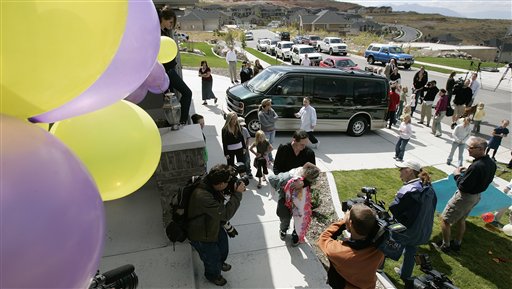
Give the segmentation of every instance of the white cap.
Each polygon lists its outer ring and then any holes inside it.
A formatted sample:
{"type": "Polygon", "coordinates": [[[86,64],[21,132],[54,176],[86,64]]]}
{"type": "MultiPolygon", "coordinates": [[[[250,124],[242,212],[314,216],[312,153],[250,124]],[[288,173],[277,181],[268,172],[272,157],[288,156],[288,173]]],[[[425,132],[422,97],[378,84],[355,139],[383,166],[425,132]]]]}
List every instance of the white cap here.
{"type": "Polygon", "coordinates": [[[421,165],[417,162],[410,160],[406,160],[402,162],[399,162],[395,163],[395,166],[401,168],[409,168],[415,171],[420,172],[421,170],[421,165]]]}

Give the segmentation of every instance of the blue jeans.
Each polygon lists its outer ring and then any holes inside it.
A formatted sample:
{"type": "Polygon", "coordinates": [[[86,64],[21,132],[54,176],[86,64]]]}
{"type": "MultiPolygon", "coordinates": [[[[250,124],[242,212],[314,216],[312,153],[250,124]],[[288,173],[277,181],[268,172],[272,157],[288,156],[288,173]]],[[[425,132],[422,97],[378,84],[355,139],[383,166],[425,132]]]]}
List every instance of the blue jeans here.
{"type": "Polygon", "coordinates": [[[399,139],[395,147],[395,157],[401,160],[403,160],[404,154],[405,152],[405,148],[409,140],[410,139],[406,139],[400,138],[399,139]]]}
{"type": "Polygon", "coordinates": [[[191,245],[195,248],[204,264],[205,271],[204,276],[209,280],[214,280],[221,275],[221,269],[223,264],[226,260],[228,255],[229,250],[229,246],[227,234],[222,226],[219,231],[218,240],[215,242],[209,242],[191,241],[191,245]]]}
{"type": "MultiPolygon", "coordinates": [[[[274,130],[272,131],[265,131],[264,133],[266,137],[270,144],[273,144],[275,137],[276,131],[274,130]]],[[[272,152],[270,152],[269,151],[268,156],[269,161],[273,161],[273,159],[272,152]]]]}
{"type": "Polygon", "coordinates": [[[463,164],[463,155],[465,147],[465,143],[460,144],[455,142],[452,142],[452,145],[450,153],[448,157],[447,162],[451,162],[453,160],[453,156],[456,149],[458,148],[458,166],[462,166],[463,164]]]}

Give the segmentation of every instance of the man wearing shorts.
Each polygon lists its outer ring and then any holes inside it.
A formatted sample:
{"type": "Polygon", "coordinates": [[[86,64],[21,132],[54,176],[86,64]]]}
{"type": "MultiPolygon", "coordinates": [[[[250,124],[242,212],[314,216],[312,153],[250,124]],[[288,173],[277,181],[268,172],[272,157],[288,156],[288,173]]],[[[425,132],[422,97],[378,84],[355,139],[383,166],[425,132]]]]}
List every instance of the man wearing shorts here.
{"type": "Polygon", "coordinates": [[[485,152],[487,144],[486,140],[478,137],[473,137],[468,140],[466,144],[470,156],[474,158],[473,162],[467,169],[463,167],[458,167],[454,172],[454,177],[456,181],[458,189],[454,195],[447,204],[441,216],[441,227],[443,240],[435,244],[440,250],[446,253],[450,251],[459,251],[465,230],[465,220],[475,205],[479,202],[481,193],[486,190],[489,185],[493,180],[496,169],[496,164],[485,152]],[[454,239],[451,243],[451,225],[457,224],[457,231],[454,239]]]}

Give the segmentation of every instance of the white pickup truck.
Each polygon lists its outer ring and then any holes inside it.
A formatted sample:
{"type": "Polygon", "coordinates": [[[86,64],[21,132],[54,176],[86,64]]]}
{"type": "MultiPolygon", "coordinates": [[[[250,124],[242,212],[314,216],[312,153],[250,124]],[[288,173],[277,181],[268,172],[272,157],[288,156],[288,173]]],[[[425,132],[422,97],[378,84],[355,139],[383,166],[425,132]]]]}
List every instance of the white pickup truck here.
{"type": "Polygon", "coordinates": [[[323,52],[323,51],[327,52],[331,55],[336,54],[343,55],[347,55],[347,45],[338,37],[325,37],[322,41],[318,41],[317,44],[316,48],[318,52],[323,52]]]}

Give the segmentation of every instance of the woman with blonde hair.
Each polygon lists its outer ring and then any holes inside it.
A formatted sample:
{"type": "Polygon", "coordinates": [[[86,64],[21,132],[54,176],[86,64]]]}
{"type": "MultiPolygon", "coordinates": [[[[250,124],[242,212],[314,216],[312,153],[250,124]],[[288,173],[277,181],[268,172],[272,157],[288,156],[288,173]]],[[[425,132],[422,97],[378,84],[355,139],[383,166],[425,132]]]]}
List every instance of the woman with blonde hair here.
{"type": "Polygon", "coordinates": [[[411,137],[413,132],[412,129],[411,120],[411,116],[408,114],[406,114],[403,119],[402,123],[400,124],[399,131],[399,139],[395,147],[395,155],[394,159],[401,162],[403,161],[404,154],[405,152],[405,148],[411,137]]]}
{"type": "Polygon", "coordinates": [[[259,178],[257,187],[261,189],[261,184],[262,178],[265,182],[265,175],[268,175],[267,163],[268,159],[268,154],[273,150],[272,145],[268,141],[265,136],[264,132],[262,130],[258,130],[255,135],[255,141],[250,145],[250,150],[256,157],[254,161],[254,165],[257,170],[256,177],[259,178]],[[256,148],[256,151],[253,149],[256,148]]]}
{"type": "MultiPolygon", "coordinates": [[[[263,99],[259,107],[258,114],[258,119],[260,123],[260,128],[264,133],[270,144],[273,144],[276,132],[275,126],[276,120],[277,122],[278,117],[277,113],[272,109],[272,103],[271,99],[267,98],[263,99]]],[[[273,159],[272,153],[269,153],[268,158],[271,163],[273,159]]]]}
{"type": "Polygon", "coordinates": [[[245,156],[246,146],[244,138],[242,132],[241,128],[238,122],[238,115],[234,112],[229,112],[226,117],[226,121],[224,126],[222,129],[222,137],[223,151],[225,156],[227,160],[228,165],[234,166],[234,159],[236,155],[237,162],[245,162],[245,156]]]}

